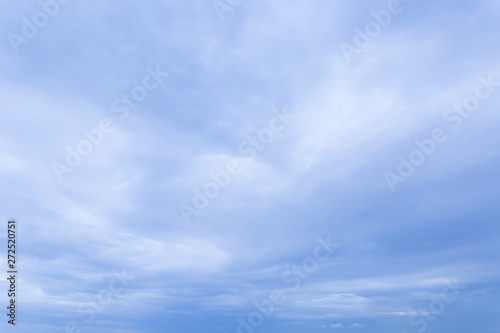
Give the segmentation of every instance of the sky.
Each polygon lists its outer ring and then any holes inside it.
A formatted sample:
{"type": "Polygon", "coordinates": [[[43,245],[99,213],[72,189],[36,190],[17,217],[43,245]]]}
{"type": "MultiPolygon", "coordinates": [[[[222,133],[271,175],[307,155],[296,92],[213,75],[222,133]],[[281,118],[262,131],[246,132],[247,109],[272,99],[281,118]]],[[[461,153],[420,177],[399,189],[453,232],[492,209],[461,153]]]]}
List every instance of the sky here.
{"type": "Polygon", "coordinates": [[[2,1],[0,15],[0,218],[1,273],[0,294],[1,332],[190,333],[316,332],[419,333],[472,332],[497,333],[500,322],[499,150],[500,96],[500,0],[284,1],[213,0],[85,1],[76,0],[2,1]],[[9,321],[7,247],[9,220],[16,220],[16,327],[9,321]]]}

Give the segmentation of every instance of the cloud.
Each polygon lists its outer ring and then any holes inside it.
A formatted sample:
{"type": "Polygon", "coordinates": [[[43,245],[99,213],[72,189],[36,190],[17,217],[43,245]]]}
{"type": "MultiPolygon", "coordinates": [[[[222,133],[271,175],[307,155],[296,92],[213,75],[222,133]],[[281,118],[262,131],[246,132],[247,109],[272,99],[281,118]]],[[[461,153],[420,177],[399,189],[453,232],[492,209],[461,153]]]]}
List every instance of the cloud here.
{"type": "MultiPolygon", "coordinates": [[[[364,327],[358,323],[345,327],[340,322],[378,322],[374,333],[387,332],[395,320],[407,320],[422,303],[433,299],[455,278],[469,286],[468,298],[460,303],[461,311],[483,315],[498,298],[498,194],[500,90],[481,105],[415,173],[394,196],[388,189],[382,174],[397,167],[398,157],[409,153],[437,126],[446,126],[442,113],[476,89],[476,77],[499,72],[497,44],[499,0],[487,0],[459,5],[455,2],[407,2],[403,11],[347,65],[338,44],[353,40],[356,26],[362,28],[373,11],[381,11],[387,4],[310,0],[291,7],[286,0],[268,2],[242,1],[222,23],[210,1],[156,1],[147,6],[132,2],[70,2],[15,55],[6,37],[0,44],[0,111],[2,118],[0,125],[0,215],[18,218],[20,227],[21,294],[26,294],[24,315],[34,320],[25,330],[44,333],[60,330],[77,317],[76,307],[106,288],[110,276],[123,269],[137,277],[116,301],[102,312],[89,330],[97,333],[126,331],[157,332],[168,324],[173,331],[198,332],[201,324],[207,333],[236,331],[235,319],[256,310],[254,302],[269,300],[272,291],[293,288],[296,275],[284,279],[282,273],[299,268],[315,249],[315,238],[329,234],[343,246],[312,273],[298,271],[302,282],[271,315],[279,332],[292,320],[317,328],[364,327]],[[179,202],[192,203],[193,191],[211,180],[209,172],[222,170],[230,159],[242,162],[242,172],[188,225],[180,223],[179,202]],[[81,131],[95,128],[103,117],[111,118],[116,129],[59,184],[50,163],[65,160],[66,146],[72,147],[85,138],[81,131]],[[113,101],[142,83],[146,67],[158,64],[171,75],[123,120],[110,108],[113,101]],[[298,116],[253,158],[238,153],[238,146],[270,125],[274,110],[285,107],[298,116]],[[148,318],[147,326],[137,318],[148,318]]],[[[0,14],[0,33],[21,32],[25,17],[30,20],[41,5],[11,1],[0,14]]],[[[456,331],[457,314],[451,306],[441,324],[446,331],[456,331]]]]}

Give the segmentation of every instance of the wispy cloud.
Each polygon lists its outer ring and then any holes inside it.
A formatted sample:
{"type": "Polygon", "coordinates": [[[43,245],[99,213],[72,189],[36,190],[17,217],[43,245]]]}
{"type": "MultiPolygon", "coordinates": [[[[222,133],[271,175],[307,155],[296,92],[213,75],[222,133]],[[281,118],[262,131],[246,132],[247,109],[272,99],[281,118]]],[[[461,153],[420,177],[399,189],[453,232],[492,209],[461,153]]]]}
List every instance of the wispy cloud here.
{"type": "MultiPolygon", "coordinates": [[[[398,1],[348,2],[303,1],[292,5],[286,1],[156,1],[148,4],[118,1],[94,2],[43,0],[39,2],[9,2],[0,14],[0,88],[2,92],[0,131],[0,210],[4,220],[15,217],[19,224],[21,309],[19,332],[51,332],[64,330],[69,322],[91,332],[161,332],[166,326],[177,332],[236,332],[240,318],[246,319],[272,292],[292,286],[282,280],[284,272],[311,266],[317,237],[329,235],[342,246],[303,280],[259,327],[263,331],[353,330],[376,332],[408,328],[411,316],[438,330],[496,332],[499,316],[491,306],[498,298],[498,190],[500,94],[493,93],[473,111],[464,112],[455,105],[474,102],[479,79],[500,73],[497,44],[499,3],[495,0],[464,2],[400,1],[401,11],[394,10],[398,1]],[[439,126],[446,130],[447,139],[391,193],[383,172],[397,172],[400,156],[408,159],[419,143],[427,140],[439,126]],[[430,321],[431,305],[455,279],[467,287],[453,303],[447,303],[439,320],[430,321]],[[60,180],[51,163],[66,163],[67,146],[78,153],[90,139],[100,143],[60,180]],[[123,270],[136,278],[108,304],[94,299],[107,290],[110,278],[123,270]],[[205,195],[212,183],[220,185],[219,193],[202,209],[193,205],[197,191],[205,195]],[[84,303],[100,308],[91,324],[78,308],[84,303]],[[189,224],[183,222],[180,202],[197,210],[189,224]],[[102,119],[111,119],[114,131],[99,137],[102,119]],[[375,28],[373,21],[381,27],[363,46],[359,34],[375,28]],[[237,163],[243,168],[226,183],[229,162],[237,163]],[[276,116],[285,109],[291,116],[282,132],[276,116]],[[347,62],[343,42],[357,48],[347,62]],[[151,71],[166,74],[156,86],[151,71]],[[25,39],[13,48],[13,33],[25,39]]],[[[0,289],[8,286],[3,278],[0,289]]]]}

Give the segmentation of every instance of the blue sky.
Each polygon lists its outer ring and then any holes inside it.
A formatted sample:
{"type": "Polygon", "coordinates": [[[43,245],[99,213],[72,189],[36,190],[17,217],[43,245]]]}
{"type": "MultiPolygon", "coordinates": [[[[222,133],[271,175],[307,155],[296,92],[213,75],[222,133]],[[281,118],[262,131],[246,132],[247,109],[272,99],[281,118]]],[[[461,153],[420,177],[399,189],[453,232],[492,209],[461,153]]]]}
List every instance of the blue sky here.
{"type": "MultiPolygon", "coordinates": [[[[235,0],[43,1],[3,1],[0,16],[0,89],[1,220],[1,247],[6,251],[6,220],[18,220],[18,332],[206,333],[253,332],[350,332],[391,333],[497,332],[500,323],[499,216],[500,65],[498,44],[500,7],[499,0],[457,1],[259,1],[235,0]],[[272,293],[281,293],[284,298],[273,302],[272,293]]],[[[7,305],[6,269],[2,269],[0,301],[7,305]]],[[[2,311],[2,331],[13,330],[2,311]]]]}

